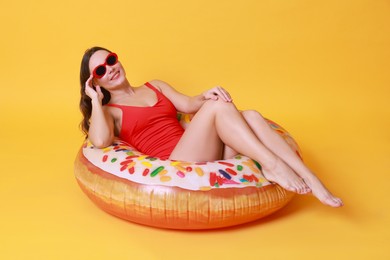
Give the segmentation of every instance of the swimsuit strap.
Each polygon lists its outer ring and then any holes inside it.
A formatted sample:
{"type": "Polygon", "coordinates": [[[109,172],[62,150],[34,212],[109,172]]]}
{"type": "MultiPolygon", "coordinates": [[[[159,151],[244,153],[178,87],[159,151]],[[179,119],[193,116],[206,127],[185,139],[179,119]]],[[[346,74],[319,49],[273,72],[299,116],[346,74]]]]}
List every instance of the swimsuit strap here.
{"type": "Polygon", "coordinates": [[[146,82],[144,85],[148,86],[150,88],[155,89],[155,88],[150,82],[146,82]]]}
{"type": "Polygon", "coordinates": [[[149,88],[153,90],[157,95],[158,98],[160,96],[163,95],[161,91],[154,86],[149,82],[147,82],[143,85],[145,85],[149,88]]]}

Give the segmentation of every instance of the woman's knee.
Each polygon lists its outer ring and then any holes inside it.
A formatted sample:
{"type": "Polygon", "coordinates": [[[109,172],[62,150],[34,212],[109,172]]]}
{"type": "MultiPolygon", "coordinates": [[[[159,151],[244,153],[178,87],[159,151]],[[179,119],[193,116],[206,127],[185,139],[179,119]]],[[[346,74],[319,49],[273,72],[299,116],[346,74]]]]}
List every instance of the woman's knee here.
{"type": "Polygon", "coordinates": [[[249,123],[253,123],[257,124],[262,123],[266,124],[266,120],[264,118],[258,111],[254,110],[246,110],[241,112],[245,120],[249,123]]]}
{"type": "Polygon", "coordinates": [[[216,110],[227,109],[236,109],[235,105],[231,102],[226,102],[220,99],[216,100],[208,100],[202,105],[208,109],[216,110]]]}

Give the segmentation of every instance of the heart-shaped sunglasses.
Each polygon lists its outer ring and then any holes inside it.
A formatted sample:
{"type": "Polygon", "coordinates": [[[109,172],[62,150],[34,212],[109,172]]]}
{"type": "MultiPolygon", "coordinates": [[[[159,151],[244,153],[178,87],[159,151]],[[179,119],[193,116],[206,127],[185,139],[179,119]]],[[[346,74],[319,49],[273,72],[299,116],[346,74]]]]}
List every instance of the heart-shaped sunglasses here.
{"type": "Polygon", "coordinates": [[[97,66],[93,71],[93,77],[96,78],[101,78],[105,75],[107,70],[106,68],[107,64],[108,66],[112,66],[116,64],[118,62],[118,58],[117,54],[113,53],[109,53],[104,63],[97,66]]]}

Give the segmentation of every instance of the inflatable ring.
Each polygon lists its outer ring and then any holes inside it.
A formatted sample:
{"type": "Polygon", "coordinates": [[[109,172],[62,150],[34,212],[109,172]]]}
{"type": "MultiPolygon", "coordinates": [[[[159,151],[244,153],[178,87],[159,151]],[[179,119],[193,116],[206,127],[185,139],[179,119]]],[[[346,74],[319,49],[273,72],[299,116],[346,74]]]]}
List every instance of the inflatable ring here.
{"type": "MultiPolygon", "coordinates": [[[[97,149],[87,139],[80,149],[75,161],[75,176],[80,187],[93,202],[108,213],[129,221],[155,227],[175,229],[211,229],[236,225],[256,220],[272,213],[286,205],[293,198],[293,193],[285,190],[278,185],[268,182],[261,173],[261,166],[253,160],[245,156],[239,155],[231,159],[211,162],[190,162],[167,160],[163,160],[143,154],[122,141],[118,140],[112,145],[103,149],[97,149]]],[[[298,146],[288,132],[274,122],[267,120],[272,128],[281,135],[296,152],[300,154],[298,146]]],[[[184,114],[178,114],[184,127],[190,120],[190,115],[184,114]]]]}

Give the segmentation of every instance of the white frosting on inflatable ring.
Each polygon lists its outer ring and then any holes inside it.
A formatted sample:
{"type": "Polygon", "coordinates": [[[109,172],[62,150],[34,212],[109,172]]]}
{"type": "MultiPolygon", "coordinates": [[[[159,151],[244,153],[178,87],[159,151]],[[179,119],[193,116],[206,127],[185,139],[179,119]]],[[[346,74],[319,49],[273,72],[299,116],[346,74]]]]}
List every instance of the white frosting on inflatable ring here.
{"type": "MultiPolygon", "coordinates": [[[[191,162],[164,160],[143,154],[120,140],[116,140],[114,144],[104,149],[97,149],[87,140],[83,145],[75,161],[75,175],[80,186],[87,195],[101,208],[114,215],[135,222],[157,227],[180,229],[206,229],[223,227],[240,224],[257,219],[269,214],[282,207],[292,198],[293,194],[272,183],[268,182],[261,173],[261,165],[246,156],[239,155],[231,159],[211,162],[191,162]]],[[[270,126],[281,135],[299,155],[299,148],[288,132],[275,123],[268,120],[270,126]]],[[[188,124],[190,120],[189,115],[181,115],[181,123],[188,124]]]]}

